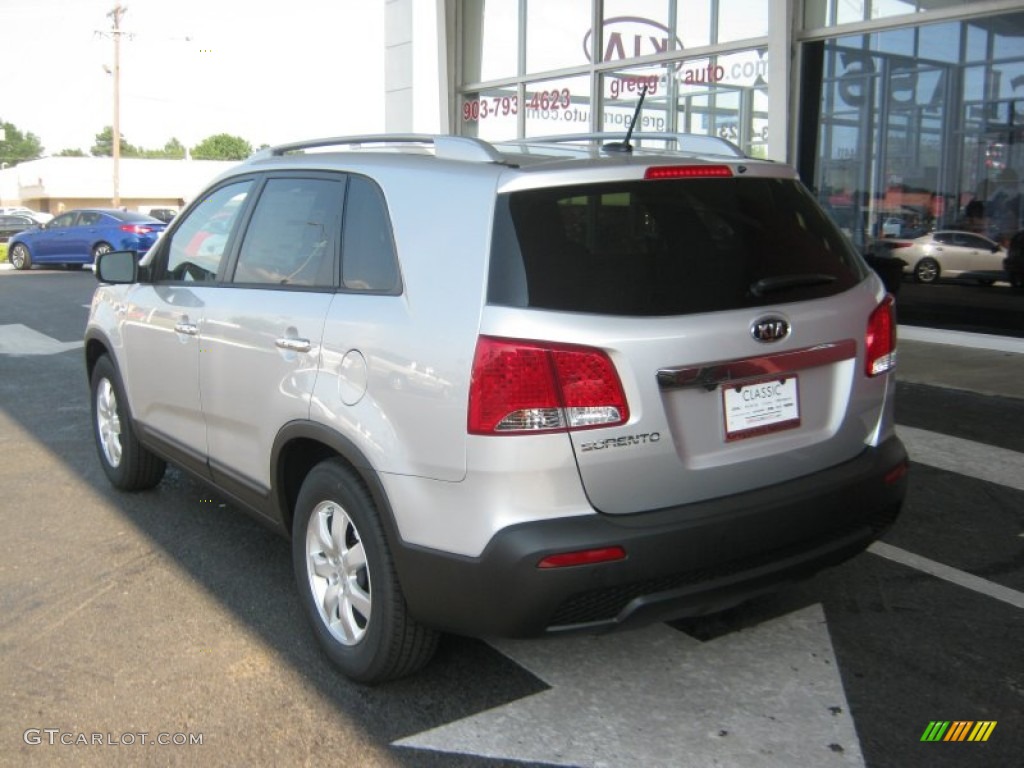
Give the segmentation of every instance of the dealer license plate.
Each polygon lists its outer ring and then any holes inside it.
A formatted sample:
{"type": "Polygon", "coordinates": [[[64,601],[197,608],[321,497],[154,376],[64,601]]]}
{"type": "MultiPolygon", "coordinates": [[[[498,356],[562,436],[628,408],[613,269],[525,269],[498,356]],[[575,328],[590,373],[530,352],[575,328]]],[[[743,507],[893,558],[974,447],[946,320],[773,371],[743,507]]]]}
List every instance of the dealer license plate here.
{"type": "Polygon", "coordinates": [[[726,439],[731,441],[798,427],[800,423],[799,393],[797,376],[790,375],[781,377],[748,382],[741,385],[727,385],[722,387],[723,407],[725,422],[726,439]]]}

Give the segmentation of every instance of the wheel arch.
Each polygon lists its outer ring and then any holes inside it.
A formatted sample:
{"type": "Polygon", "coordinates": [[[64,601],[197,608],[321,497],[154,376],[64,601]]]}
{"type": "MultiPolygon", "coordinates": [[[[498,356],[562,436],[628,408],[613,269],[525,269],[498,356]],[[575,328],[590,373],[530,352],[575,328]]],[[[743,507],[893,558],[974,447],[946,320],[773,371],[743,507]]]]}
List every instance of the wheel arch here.
{"type": "Polygon", "coordinates": [[[279,432],[273,446],[271,457],[274,501],[285,529],[291,534],[295,506],[302,483],[309,471],[323,461],[334,458],[339,459],[357,474],[366,485],[372,497],[386,535],[393,552],[401,539],[387,495],[376,471],[359,448],[351,441],[328,427],[310,421],[293,421],[285,425],[279,432]]]}

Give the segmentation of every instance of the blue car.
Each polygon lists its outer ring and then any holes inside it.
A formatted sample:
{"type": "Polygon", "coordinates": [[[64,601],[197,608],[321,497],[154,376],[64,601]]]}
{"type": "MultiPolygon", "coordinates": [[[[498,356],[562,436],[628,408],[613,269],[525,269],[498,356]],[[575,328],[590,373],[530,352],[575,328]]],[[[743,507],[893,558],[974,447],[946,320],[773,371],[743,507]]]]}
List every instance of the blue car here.
{"type": "Polygon", "coordinates": [[[115,209],[97,209],[74,209],[59,215],[47,223],[36,226],[12,236],[8,245],[8,259],[17,269],[28,270],[33,264],[46,265],[80,265],[92,263],[99,254],[114,250],[133,250],[143,255],[150,248],[167,225],[158,219],[143,214],[115,209]]]}

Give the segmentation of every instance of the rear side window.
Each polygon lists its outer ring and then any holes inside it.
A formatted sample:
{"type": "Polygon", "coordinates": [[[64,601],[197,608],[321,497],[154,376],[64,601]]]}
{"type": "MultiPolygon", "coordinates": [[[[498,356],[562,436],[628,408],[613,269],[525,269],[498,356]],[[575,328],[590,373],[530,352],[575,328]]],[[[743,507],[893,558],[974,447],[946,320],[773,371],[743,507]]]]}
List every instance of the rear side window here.
{"type": "Polygon", "coordinates": [[[342,286],[349,290],[392,294],[400,292],[400,280],[390,220],[382,194],[373,182],[361,176],[352,176],[349,181],[346,205],[342,252],[342,286]]]}
{"type": "Polygon", "coordinates": [[[630,316],[677,315],[750,307],[824,297],[844,291],[867,276],[864,263],[801,184],[793,180],[732,178],[625,182],[529,190],[498,196],[488,295],[491,304],[630,316]]]}

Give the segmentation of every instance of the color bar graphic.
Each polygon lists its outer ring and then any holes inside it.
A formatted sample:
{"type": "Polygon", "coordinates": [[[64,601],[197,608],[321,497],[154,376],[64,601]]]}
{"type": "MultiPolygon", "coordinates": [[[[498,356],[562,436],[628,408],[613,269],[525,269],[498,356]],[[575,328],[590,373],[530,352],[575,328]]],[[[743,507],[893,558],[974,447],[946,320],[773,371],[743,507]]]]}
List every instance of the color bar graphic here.
{"type": "Polygon", "coordinates": [[[921,737],[921,742],[961,742],[965,741],[980,742],[988,741],[998,721],[930,721],[921,737]]]}

